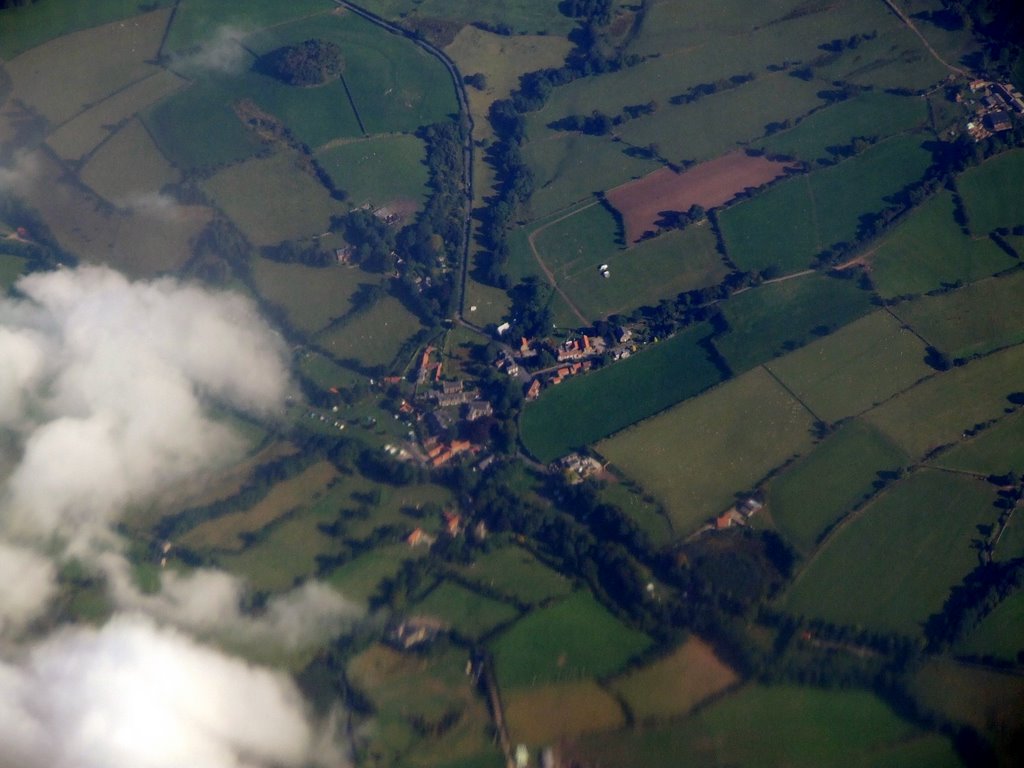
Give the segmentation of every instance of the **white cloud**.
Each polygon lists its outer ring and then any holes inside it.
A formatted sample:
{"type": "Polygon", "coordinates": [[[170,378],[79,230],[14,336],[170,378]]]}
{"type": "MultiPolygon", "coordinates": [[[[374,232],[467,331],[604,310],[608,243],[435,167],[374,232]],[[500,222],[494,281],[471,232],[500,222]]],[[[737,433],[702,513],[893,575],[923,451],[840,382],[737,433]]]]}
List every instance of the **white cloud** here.
{"type": "Polygon", "coordinates": [[[231,459],[241,446],[229,429],[206,415],[206,397],[252,412],[267,414],[282,406],[288,384],[283,343],[259,317],[251,302],[235,294],[217,293],[168,279],[133,283],[110,269],[91,267],[30,275],[16,284],[25,298],[0,300],[0,352],[16,362],[0,376],[0,423],[17,425],[23,455],[6,482],[5,497],[0,502],[9,530],[22,535],[61,534],[78,540],[99,533],[130,503],[144,499],[186,477],[231,459]]]}
{"type": "Polygon", "coordinates": [[[23,629],[27,623],[38,616],[41,610],[56,591],[56,569],[50,560],[30,550],[0,540],[0,637],[12,635],[23,629]]]}
{"type": "Polygon", "coordinates": [[[0,768],[261,768],[336,763],[337,754],[317,754],[324,748],[297,689],[286,676],[246,664],[200,645],[176,631],[160,627],[144,617],[120,615],[100,629],[78,627],[57,633],[31,650],[21,663],[0,665],[0,768]]]}
{"type": "Polygon", "coordinates": [[[108,554],[102,558],[112,598],[121,609],[139,611],[195,633],[261,648],[272,647],[290,651],[318,646],[338,633],[361,614],[361,609],[347,602],[333,588],[317,582],[311,582],[284,594],[271,597],[264,611],[256,615],[243,613],[240,608],[245,589],[244,582],[228,573],[203,568],[186,574],[169,571],[161,572],[161,590],[152,594],[141,594],[132,579],[129,564],[122,558],[108,554]]]}
{"type": "Polygon", "coordinates": [[[224,25],[219,28],[193,52],[175,59],[171,65],[188,70],[202,70],[232,74],[241,72],[249,65],[250,56],[241,43],[249,33],[238,26],[224,25]]]}
{"type": "Polygon", "coordinates": [[[37,174],[38,168],[37,162],[34,156],[27,151],[16,152],[13,158],[13,163],[9,166],[0,166],[0,193],[11,191],[18,192],[34,182],[37,174]]]}

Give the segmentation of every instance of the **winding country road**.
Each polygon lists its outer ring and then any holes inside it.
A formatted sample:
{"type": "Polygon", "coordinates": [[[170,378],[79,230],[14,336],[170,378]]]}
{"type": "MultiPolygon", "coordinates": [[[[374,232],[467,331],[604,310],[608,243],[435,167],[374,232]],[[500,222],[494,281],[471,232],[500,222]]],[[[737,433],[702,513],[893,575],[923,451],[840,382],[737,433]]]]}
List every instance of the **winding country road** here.
{"type": "Polygon", "coordinates": [[[482,331],[479,327],[463,319],[469,265],[472,224],[471,214],[474,197],[473,166],[473,138],[474,122],[469,107],[467,92],[458,69],[453,60],[439,48],[411,32],[386,20],[367,10],[346,0],[334,0],[338,6],[346,9],[393,34],[406,38],[440,61],[451,76],[459,105],[460,117],[465,120],[467,128],[463,149],[464,154],[463,167],[463,185],[466,197],[464,243],[459,259],[460,265],[460,275],[454,320],[469,327],[482,331]]]}

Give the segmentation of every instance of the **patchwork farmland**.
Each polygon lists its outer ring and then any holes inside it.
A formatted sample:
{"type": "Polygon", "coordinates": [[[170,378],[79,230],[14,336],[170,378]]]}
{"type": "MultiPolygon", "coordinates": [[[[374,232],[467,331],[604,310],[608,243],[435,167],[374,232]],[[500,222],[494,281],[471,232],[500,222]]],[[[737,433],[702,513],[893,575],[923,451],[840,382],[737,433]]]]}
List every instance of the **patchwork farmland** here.
{"type": "MultiPolygon", "coordinates": [[[[224,741],[225,762],[476,768],[512,765],[960,766],[1017,764],[1024,720],[1018,705],[1024,572],[1024,316],[1018,309],[1024,251],[1024,106],[1016,106],[1024,67],[1009,0],[955,3],[938,0],[721,0],[695,9],[673,1],[165,0],[38,0],[0,4],[0,285],[0,345],[16,367],[0,409],[0,552],[9,545],[11,485],[36,446],[31,431],[79,394],[50,378],[63,362],[47,353],[39,367],[8,341],[37,301],[19,279],[75,281],[75,265],[107,265],[159,291],[180,281],[196,292],[244,294],[274,329],[287,390],[265,413],[230,404],[213,382],[194,386],[211,430],[237,433],[238,451],[154,494],[133,490],[100,529],[109,547],[99,559],[18,539],[53,572],[51,600],[23,624],[0,598],[0,662],[17,677],[48,635],[102,637],[131,609],[242,671],[270,679],[286,693],[271,735],[292,715],[305,746],[272,755],[224,741]]],[[[123,431],[141,457],[173,401],[123,431]]],[[[175,465],[173,450],[151,463],[175,465]]]]}

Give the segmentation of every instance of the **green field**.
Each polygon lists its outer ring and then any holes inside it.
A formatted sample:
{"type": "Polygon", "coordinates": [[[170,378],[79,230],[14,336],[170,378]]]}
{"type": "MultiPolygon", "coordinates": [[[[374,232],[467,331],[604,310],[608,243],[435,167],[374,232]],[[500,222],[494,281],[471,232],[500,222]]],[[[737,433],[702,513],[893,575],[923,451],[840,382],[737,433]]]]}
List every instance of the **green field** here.
{"type": "MultiPolygon", "coordinates": [[[[293,44],[314,37],[334,42],[342,49],[345,65],[343,77],[365,128],[369,134],[413,131],[420,126],[445,120],[458,111],[455,90],[449,74],[442,63],[405,37],[390,33],[351,13],[339,15],[326,14],[264,29],[246,38],[246,44],[259,55],[287,44],[293,44]]],[[[324,142],[332,130],[331,121],[314,112],[305,116],[305,123],[311,127],[321,126],[319,137],[295,127],[296,135],[315,147],[324,142]]],[[[316,92],[324,87],[309,89],[287,89],[316,92]]],[[[289,124],[297,123],[301,116],[296,114],[289,124]]],[[[342,90],[338,92],[339,100],[346,102],[342,90]]]]}
{"type": "Polygon", "coordinates": [[[975,656],[990,656],[1000,660],[1012,663],[1019,663],[1021,653],[1024,649],[1024,590],[1018,590],[1000,603],[970,634],[967,638],[956,647],[957,653],[975,656]]]}
{"type": "Polygon", "coordinates": [[[549,0],[368,0],[361,4],[368,9],[385,17],[411,20],[438,18],[464,23],[481,22],[489,25],[506,26],[516,34],[527,34],[531,33],[559,35],[567,34],[573,26],[572,20],[554,10],[549,0]]]}
{"type": "Polygon", "coordinates": [[[637,525],[640,530],[649,537],[652,546],[656,549],[666,546],[674,542],[676,538],[671,522],[668,517],[657,505],[652,498],[643,493],[642,489],[629,487],[625,482],[610,482],[600,491],[602,501],[616,506],[637,525]]]}
{"type": "Polygon", "coordinates": [[[907,464],[907,457],[876,431],[859,421],[854,420],[846,424],[815,448],[811,453],[772,482],[768,490],[768,505],[772,520],[780,533],[801,551],[808,552],[813,549],[821,535],[860,502],[873,493],[881,471],[893,471],[907,464]]]}
{"type": "Polygon", "coordinates": [[[357,207],[366,204],[376,207],[398,200],[413,202],[418,209],[426,199],[428,172],[425,163],[425,149],[422,141],[414,136],[395,135],[345,143],[319,152],[316,156],[337,187],[344,189],[351,204],[357,207]]]}
{"type": "Polygon", "coordinates": [[[393,578],[407,560],[423,556],[424,550],[410,548],[405,542],[375,548],[340,566],[328,575],[326,581],[348,600],[365,605],[376,592],[384,578],[393,578]]]}
{"type": "Polygon", "coordinates": [[[26,264],[25,259],[19,256],[8,253],[4,251],[4,243],[0,240],[0,290],[6,292],[15,281],[23,273],[26,264]]]}
{"type": "Polygon", "coordinates": [[[47,142],[63,159],[80,160],[83,156],[97,148],[103,141],[118,133],[121,126],[134,115],[173,93],[184,86],[185,80],[166,70],[159,71],[115,92],[63,124],[48,136],[47,142]]]}
{"type": "Polygon", "coordinates": [[[953,201],[950,192],[942,190],[908,215],[881,243],[875,251],[867,256],[872,280],[883,299],[921,293],[960,282],[971,282],[1013,266],[1018,262],[985,237],[970,237],[964,234],[953,218],[953,201]]]}
{"type": "Polygon", "coordinates": [[[329,193],[314,176],[302,167],[299,154],[288,151],[283,151],[264,157],[251,159],[222,171],[204,183],[204,189],[254,245],[274,245],[284,241],[316,236],[328,231],[331,216],[345,212],[346,208],[330,197],[329,193]]]}
{"type": "Polygon", "coordinates": [[[974,541],[979,537],[977,526],[993,523],[998,515],[992,504],[995,496],[993,487],[982,480],[932,470],[922,469],[890,488],[829,539],[795,581],[782,600],[782,608],[796,615],[919,637],[924,620],[942,608],[950,589],[979,563],[974,541]]]}
{"type": "Polygon", "coordinates": [[[493,589],[523,603],[536,604],[552,598],[562,597],[572,592],[573,584],[570,579],[540,563],[531,553],[517,546],[506,546],[481,555],[471,564],[462,568],[460,572],[463,577],[488,589],[493,589]]]}
{"type": "Polygon", "coordinates": [[[420,331],[423,327],[419,320],[401,305],[397,299],[387,296],[369,309],[355,314],[340,324],[331,326],[316,336],[317,343],[339,360],[350,360],[368,366],[385,366],[392,362],[402,346],[412,335],[420,331]]]}
{"type": "Polygon", "coordinates": [[[587,592],[578,592],[553,605],[530,613],[491,642],[499,682],[503,690],[613,674],[651,644],[647,636],[620,623],[587,592]]]}
{"type": "Polygon", "coordinates": [[[1003,419],[998,423],[982,431],[976,436],[960,441],[955,447],[943,453],[932,462],[935,466],[984,474],[1005,474],[1011,471],[1024,472],[1024,413],[1016,413],[1003,419]]]}
{"type": "Polygon", "coordinates": [[[180,176],[158,150],[140,121],[134,119],[118,131],[93,154],[81,172],[81,180],[108,201],[121,206],[132,207],[158,200],[157,196],[164,185],[177,182],[180,176]]]}
{"type": "Polygon", "coordinates": [[[721,661],[710,646],[695,637],[691,637],[671,653],[612,682],[611,687],[626,703],[635,719],[639,721],[685,714],[706,699],[736,684],[740,679],[734,670],[721,661]]]}
{"type": "Polygon", "coordinates": [[[510,622],[518,616],[518,611],[510,605],[489,598],[455,583],[444,582],[431,591],[411,609],[417,614],[424,614],[441,619],[462,637],[475,641],[486,635],[499,625],[510,622]]]}
{"type": "Polygon", "coordinates": [[[279,25],[296,18],[329,11],[334,5],[328,0],[292,0],[283,4],[277,0],[180,0],[164,48],[164,52],[178,52],[184,55],[210,42],[220,28],[226,28],[246,31],[279,25]]]}
{"type": "Polygon", "coordinates": [[[334,265],[322,268],[310,267],[296,263],[281,263],[262,258],[255,258],[252,263],[252,272],[258,292],[270,302],[283,308],[291,325],[299,331],[313,333],[326,327],[331,321],[344,315],[352,309],[350,299],[361,286],[376,285],[380,278],[357,269],[351,269],[334,265]]]}
{"type": "Polygon", "coordinates": [[[260,150],[260,143],[255,134],[244,126],[232,109],[231,103],[251,95],[253,88],[245,88],[246,78],[218,75],[199,80],[142,113],[145,124],[158,146],[172,164],[182,171],[219,168],[250,158],[260,150]],[[202,141],[195,141],[196,135],[204,137],[202,141]]]}
{"type": "Polygon", "coordinates": [[[488,732],[489,718],[486,704],[474,689],[471,678],[465,674],[466,652],[456,648],[444,649],[428,654],[403,654],[380,644],[374,644],[350,660],[346,669],[346,678],[369,698],[374,708],[374,718],[364,733],[360,734],[360,764],[372,765],[447,766],[459,765],[497,768],[500,764],[500,754],[488,732]],[[451,713],[455,722],[446,728],[435,726],[451,713]]]}
{"type": "Polygon", "coordinates": [[[980,166],[966,170],[958,179],[957,185],[965,205],[971,230],[976,233],[984,235],[998,228],[1024,225],[1024,206],[1020,195],[1011,192],[1024,187],[1024,150],[1014,150],[989,159],[980,166]]]}
{"type": "Polygon", "coordinates": [[[704,394],[598,444],[595,448],[609,461],[648,490],[666,507],[678,535],[690,532],[703,521],[729,507],[736,493],[746,491],[792,456],[810,448],[813,417],[760,368],[725,383],[704,394]]]}
{"type": "Polygon", "coordinates": [[[524,446],[540,461],[548,462],[573,450],[594,442],[704,390],[720,380],[720,374],[698,342],[710,332],[706,326],[695,326],[639,352],[628,359],[546,389],[538,400],[523,409],[521,431],[524,446]]]}
{"type": "Polygon", "coordinates": [[[887,704],[867,691],[847,691],[810,688],[750,686],[713,704],[687,719],[646,728],[593,735],[581,741],[575,749],[587,764],[613,765],[622,768],[675,768],[685,754],[688,765],[755,766],[762,768],[846,768],[853,765],[875,768],[898,766],[905,768],[951,768],[961,765],[950,739],[923,731],[900,718],[887,704]]]}
{"type": "Polygon", "coordinates": [[[922,383],[867,413],[864,418],[914,457],[919,457],[938,447],[958,441],[965,437],[964,431],[1002,415],[1009,404],[1006,396],[1021,391],[1021,377],[1024,372],[1024,347],[1018,346],[949,370],[922,383]]]}
{"type": "Polygon", "coordinates": [[[871,294],[859,288],[854,281],[838,279],[818,274],[809,274],[795,279],[762,285],[735,295],[722,304],[724,317],[729,327],[727,332],[715,337],[714,344],[734,372],[742,372],[806,344],[816,338],[836,330],[871,310],[871,294]]]}
{"type": "Polygon", "coordinates": [[[863,411],[881,402],[935,371],[925,363],[925,345],[886,311],[880,310],[847,325],[832,334],[771,362],[767,367],[824,421],[831,423],[863,411]]]}
{"type": "Polygon", "coordinates": [[[760,142],[757,146],[772,155],[785,155],[808,162],[834,157],[828,148],[848,146],[855,137],[882,138],[919,127],[927,121],[927,106],[923,98],[892,95],[887,93],[870,92],[839,102],[822,109],[800,120],[791,128],[776,133],[760,142]]]}
{"type": "Polygon", "coordinates": [[[47,120],[50,127],[58,126],[115,92],[160,71],[154,62],[170,12],[170,8],[164,8],[121,22],[111,23],[45,43],[3,64],[13,86],[11,94],[47,120]]]}
{"type": "Polygon", "coordinates": [[[221,516],[205,522],[188,532],[180,541],[186,546],[194,548],[240,551],[245,548],[245,535],[255,533],[265,528],[284,516],[297,510],[311,505],[323,496],[338,478],[337,472],[329,462],[321,461],[309,467],[300,473],[274,485],[265,497],[247,509],[221,516]]]}
{"type": "Polygon", "coordinates": [[[805,82],[782,73],[763,74],[753,81],[740,87],[724,91],[684,106],[671,106],[660,112],[630,121],[615,133],[626,142],[640,148],[655,144],[660,155],[671,162],[708,160],[763,136],[767,124],[805,114],[821,106],[822,102],[818,94],[822,89],[820,82],[805,82]],[[716,130],[708,130],[707,125],[714,125],[716,130]]]}
{"type": "MultiPolygon", "coordinates": [[[[27,50],[50,40],[75,32],[133,16],[139,13],[139,0],[98,0],[85,4],[75,0],[47,0],[47,2],[6,9],[0,14],[0,59],[9,60],[27,50]]],[[[150,7],[172,6],[172,0],[155,0],[146,4],[150,7]]]]}
{"type": "Polygon", "coordinates": [[[592,201],[595,195],[608,189],[656,170],[661,165],[654,160],[626,155],[622,144],[614,144],[602,137],[565,133],[543,141],[532,141],[523,146],[523,156],[534,175],[535,189],[528,205],[533,218],[548,214],[581,200],[592,201]]]}
{"type": "Polygon", "coordinates": [[[931,154],[922,147],[923,136],[911,134],[888,139],[841,163],[787,180],[750,199],[727,209],[720,214],[719,220],[729,254],[741,269],[757,271],[772,269],[786,273],[806,268],[818,253],[836,244],[853,242],[857,235],[861,216],[880,211],[888,205],[886,198],[921,178],[931,162],[931,154]]]}
{"type": "Polygon", "coordinates": [[[661,298],[672,298],[684,291],[716,285],[729,271],[715,249],[715,238],[708,225],[692,226],[683,231],[672,231],[627,249],[621,243],[621,232],[613,214],[601,204],[596,204],[535,231],[534,242],[540,257],[554,274],[555,280],[588,319],[599,319],[642,305],[656,305],[661,298]],[[608,265],[611,277],[605,279],[598,270],[603,263],[608,265]]]}
{"type": "Polygon", "coordinates": [[[1024,271],[977,282],[955,291],[939,295],[923,297],[894,307],[892,312],[930,343],[954,359],[987,353],[998,348],[1024,342],[1024,314],[1018,310],[1017,304],[1024,286],[1024,271]]]}

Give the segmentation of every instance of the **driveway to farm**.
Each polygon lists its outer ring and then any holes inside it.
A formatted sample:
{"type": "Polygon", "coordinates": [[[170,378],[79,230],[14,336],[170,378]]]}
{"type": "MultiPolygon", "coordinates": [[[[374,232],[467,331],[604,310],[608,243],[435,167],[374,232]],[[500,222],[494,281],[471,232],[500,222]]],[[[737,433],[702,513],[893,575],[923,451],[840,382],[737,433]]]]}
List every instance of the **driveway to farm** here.
{"type": "Polygon", "coordinates": [[[968,76],[968,72],[946,62],[935,50],[909,17],[895,4],[894,0],[885,0],[886,4],[893,12],[920,40],[933,57],[941,64],[953,72],[964,76],[968,76]]]}

